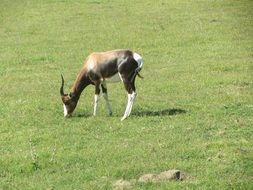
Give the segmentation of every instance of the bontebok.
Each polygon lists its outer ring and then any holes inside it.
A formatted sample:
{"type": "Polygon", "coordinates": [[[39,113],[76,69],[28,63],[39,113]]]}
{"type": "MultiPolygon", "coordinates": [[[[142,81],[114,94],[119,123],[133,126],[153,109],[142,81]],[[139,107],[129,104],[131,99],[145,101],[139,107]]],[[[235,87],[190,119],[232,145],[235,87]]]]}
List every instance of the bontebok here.
{"type": "Polygon", "coordinates": [[[126,108],[123,116],[121,120],[125,119],[130,115],[134,101],[136,96],[135,79],[137,75],[140,77],[139,73],[143,65],[143,61],[142,57],[138,54],[129,50],[115,50],[106,52],[94,53],[89,55],[83,67],[79,73],[73,85],[69,94],[65,94],[63,89],[64,87],[64,80],[62,75],[62,84],[60,90],[60,94],[62,99],[64,110],[64,116],[67,117],[71,116],[77,104],[79,99],[82,92],[87,86],[91,84],[95,86],[94,107],[93,114],[95,117],[96,113],[100,92],[100,88],[102,88],[103,96],[105,100],[109,115],[112,115],[112,110],[108,98],[106,83],[109,82],[117,82],[122,81],[126,90],[128,94],[128,100],[126,108]]]}

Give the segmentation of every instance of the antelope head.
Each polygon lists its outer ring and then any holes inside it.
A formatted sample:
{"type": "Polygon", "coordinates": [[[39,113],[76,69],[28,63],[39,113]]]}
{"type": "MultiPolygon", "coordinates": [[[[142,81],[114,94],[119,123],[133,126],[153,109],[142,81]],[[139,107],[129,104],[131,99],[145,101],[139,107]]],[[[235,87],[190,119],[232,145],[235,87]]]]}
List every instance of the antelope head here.
{"type": "Polygon", "coordinates": [[[74,110],[77,104],[76,98],[73,97],[71,93],[69,94],[65,94],[64,91],[64,79],[62,75],[61,74],[62,84],[60,88],[60,93],[63,104],[64,112],[64,117],[70,117],[74,110]]]}

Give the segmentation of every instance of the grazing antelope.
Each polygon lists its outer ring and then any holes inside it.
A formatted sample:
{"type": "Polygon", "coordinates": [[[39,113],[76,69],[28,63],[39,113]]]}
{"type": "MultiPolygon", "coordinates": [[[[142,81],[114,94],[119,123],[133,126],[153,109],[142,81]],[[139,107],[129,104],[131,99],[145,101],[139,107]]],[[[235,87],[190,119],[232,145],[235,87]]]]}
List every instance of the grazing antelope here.
{"type": "Polygon", "coordinates": [[[137,75],[142,78],[139,73],[143,65],[143,61],[142,57],[138,54],[129,50],[113,50],[107,52],[93,53],[89,55],[83,67],[79,73],[73,85],[69,94],[65,94],[63,89],[64,87],[64,80],[62,74],[62,84],[60,89],[60,93],[63,104],[64,110],[64,116],[67,117],[71,116],[77,104],[79,99],[82,92],[87,86],[91,84],[95,86],[94,107],[93,114],[95,117],[96,113],[100,91],[100,86],[101,86],[106,105],[108,109],[109,115],[112,115],[112,110],[108,98],[106,83],[109,82],[116,82],[123,81],[126,90],[128,94],[128,102],[123,116],[121,120],[122,121],[130,115],[134,101],[136,96],[135,79],[137,75]]]}

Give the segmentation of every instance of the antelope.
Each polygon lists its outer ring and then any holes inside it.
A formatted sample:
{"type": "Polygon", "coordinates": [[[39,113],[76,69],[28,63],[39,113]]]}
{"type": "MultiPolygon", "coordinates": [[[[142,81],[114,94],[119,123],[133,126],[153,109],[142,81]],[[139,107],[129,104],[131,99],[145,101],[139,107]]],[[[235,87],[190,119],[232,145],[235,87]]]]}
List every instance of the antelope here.
{"type": "Polygon", "coordinates": [[[87,86],[91,84],[95,86],[93,117],[97,115],[96,114],[99,98],[100,91],[100,87],[102,88],[103,96],[105,100],[107,109],[110,116],[112,115],[112,110],[111,106],[109,102],[106,83],[113,82],[117,82],[122,81],[127,92],[128,96],[128,100],[124,114],[120,121],[122,121],[130,115],[133,105],[135,99],[137,94],[136,92],[135,83],[136,76],[143,78],[139,73],[142,68],[143,64],[143,58],[138,54],[132,51],[128,50],[111,50],[113,51],[101,52],[96,52],[89,55],[86,60],[82,68],[77,76],[75,81],[71,89],[69,94],[64,94],[64,79],[61,74],[62,83],[60,89],[60,93],[63,104],[64,112],[64,117],[70,117],[75,109],[79,99],[82,92],[87,86]]]}

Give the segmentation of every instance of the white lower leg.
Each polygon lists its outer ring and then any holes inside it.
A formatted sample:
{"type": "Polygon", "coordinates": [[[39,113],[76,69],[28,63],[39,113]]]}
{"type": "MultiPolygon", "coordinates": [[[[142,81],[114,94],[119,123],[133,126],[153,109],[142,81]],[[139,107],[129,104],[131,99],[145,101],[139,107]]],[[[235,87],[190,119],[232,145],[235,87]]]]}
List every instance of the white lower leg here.
{"type": "Polygon", "coordinates": [[[121,120],[122,121],[128,117],[130,115],[134,101],[135,98],[137,94],[134,92],[132,94],[128,94],[128,101],[124,115],[121,120]]]}
{"type": "Polygon", "coordinates": [[[108,112],[111,117],[112,114],[112,110],[111,106],[109,102],[108,95],[107,93],[103,93],[103,96],[106,102],[106,107],[107,105],[108,112]]]}
{"type": "Polygon", "coordinates": [[[94,99],[94,107],[93,116],[96,116],[97,107],[99,99],[99,95],[95,94],[94,99]]]}

